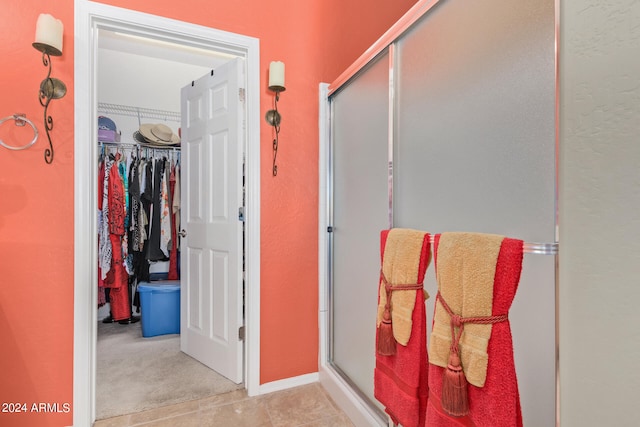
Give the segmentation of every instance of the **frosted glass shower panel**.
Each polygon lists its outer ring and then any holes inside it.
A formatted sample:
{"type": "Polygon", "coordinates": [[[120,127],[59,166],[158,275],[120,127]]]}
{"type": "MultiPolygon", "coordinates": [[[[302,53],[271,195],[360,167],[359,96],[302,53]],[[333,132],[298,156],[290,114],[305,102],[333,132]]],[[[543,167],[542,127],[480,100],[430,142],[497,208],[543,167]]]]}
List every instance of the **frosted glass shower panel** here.
{"type": "Polygon", "coordinates": [[[553,241],[555,221],[555,103],[554,0],[518,2],[517,7],[510,0],[491,0],[481,2],[447,1],[438,5],[399,40],[398,115],[394,197],[396,225],[419,227],[437,222],[438,230],[455,230],[463,226],[478,231],[514,235],[533,241],[553,241]]]}
{"type": "Polygon", "coordinates": [[[373,375],[375,360],[375,343],[377,284],[379,279],[380,257],[379,241],[380,231],[388,227],[388,127],[389,105],[389,72],[388,55],[384,54],[331,99],[332,108],[333,216],[333,273],[331,285],[331,330],[330,357],[332,362],[366,397],[375,402],[373,394],[373,375]]]}
{"type": "MultiPolygon", "coordinates": [[[[555,242],[555,162],[555,0],[531,1],[492,0],[478,2],[453,0],[439,3],[399,40],[396,50],[400,69],[397,91],[397,137],[394,153],[394,226],[422,229],[430,232],[459,231],[494,233],[522,239],[528,242],[555,242]]],[[[510,315],[525,425],[555,425],[555,265],[553,256],[526,255],[521,281],[510,315]]],[[[426,288],[433,297],[437,291],[434,276],[430,275],[426,288]]],[[[433,313],[433,298],[428,303],[428,325],[433,313]]]]}

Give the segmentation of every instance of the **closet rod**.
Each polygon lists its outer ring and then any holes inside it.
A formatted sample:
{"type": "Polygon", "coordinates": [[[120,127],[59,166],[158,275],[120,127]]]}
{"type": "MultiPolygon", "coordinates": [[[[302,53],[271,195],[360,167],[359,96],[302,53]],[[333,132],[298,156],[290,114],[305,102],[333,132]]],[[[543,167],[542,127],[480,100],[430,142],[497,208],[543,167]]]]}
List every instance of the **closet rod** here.
{"type": "Polygon", "coordinates": [[[109,103],[98,103],[98,112],[108,114],[115,114],[134,117],[145,118],[150,118],[162,120],[170,120],[180,122],[181,120],[181,113],[177,112],[158,109],[145,108],[109,103]]]}
{"type": "MultiPolygon", "coordinates": [[[[528,242],[523,242],[523,252],[528,254],[549,255],[554,255],[558,254],[558,243],[550,243],[528,242]]],[[[435,235],[431,233],[430,238],[430,243],[433,244],[435,239],[435,235]]]]}
{"type": "Polygon", "coordinates": [[[169,146],[165,147],[157,146],[151,146],[143,144],[131,143],[114,142],[102,141],[98,141],[98,145],[100,146],[102,145],[114,147],[133,148],[145,149],[154,150],[165,150],[180,151],[182,147],[176,146],[169,146]]]}

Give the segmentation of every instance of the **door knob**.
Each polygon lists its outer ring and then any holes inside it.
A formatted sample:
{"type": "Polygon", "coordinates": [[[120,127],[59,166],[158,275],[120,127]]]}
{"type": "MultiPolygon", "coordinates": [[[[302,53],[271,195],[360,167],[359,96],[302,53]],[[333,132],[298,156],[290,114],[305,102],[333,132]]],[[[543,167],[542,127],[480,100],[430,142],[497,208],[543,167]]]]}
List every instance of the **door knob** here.
{"type": "Polygon", "coordinates": [[[183,238],[186,237],[187,233],[186,230],[182,229],[178,234],[179,234],[179,236],[183,238]]]}

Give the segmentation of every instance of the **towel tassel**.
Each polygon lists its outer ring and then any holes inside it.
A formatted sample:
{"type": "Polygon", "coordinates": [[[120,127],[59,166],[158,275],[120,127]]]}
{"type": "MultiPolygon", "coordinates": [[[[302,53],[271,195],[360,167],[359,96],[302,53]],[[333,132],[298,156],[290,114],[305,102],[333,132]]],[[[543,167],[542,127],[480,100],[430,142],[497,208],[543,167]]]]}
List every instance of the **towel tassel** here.
{"type": "Polygon", "coordinates": [[[394,335],[393,336],[392,323],[390,309],[390,302],[391,292],[387,289],[387,301],[379,328],[377,350],[380,355],[387,356],[396,355],[396,341],[394,335]]]}
{"type": "Polygon", "coordinates": [[[461,363],[458,345],[464,328],[464,323],[485,324],[492,324],[508,320],[508,315],[485,316],[479,317],[462,317],[454,313],[444,300],[439,292],[435,298],[440,301],[443,307],[450,317],[451,332],[452,340],[449,357],[448,365],[443,376],[441,401],[442,409],[450,415],[457,417],[468,415],[469,412],[468,385],[461,363]],[[457,335],[455,329],[458,328],[457,335]]]}
{"type": "Polygon", "coordinates": [[[469,412],[469,406],[467,390],[468,384],[460,363],[459,356],[455,353],[451,353],[449,359],[449,363],[443,377],[442,392],[442,406],[445,411],[454,416],[466,416],[469,412]]]}
{"type": "Polygon", "coordinates": [[[377,347],[378,354],[385,356],[395,355],[397,350],[397,343],[393,333],[391,310],[391,301],[392,291],[397,290],[423,290],[423,283],[411,284],[391,285],[387,280],[383,272],[381,270],[381,277],[385,287],[386,295],[386,302],[383,314],[379,328],[377,347]]]}
{"type": "Polygon", "coordinates": [[[452,343],[450,350],[448,365],[443,375],[442,392],[441,399],[443,408],[448,414],[458,417],[467,415],[469,412],[469,406],[467,390],[468,384],[464,372],[462,368],[457,344],[462,331],[462,324],[460,316],[454,315],[451,319],[452,331],[455,324],[460,330],[458,337],[452,343]]]}

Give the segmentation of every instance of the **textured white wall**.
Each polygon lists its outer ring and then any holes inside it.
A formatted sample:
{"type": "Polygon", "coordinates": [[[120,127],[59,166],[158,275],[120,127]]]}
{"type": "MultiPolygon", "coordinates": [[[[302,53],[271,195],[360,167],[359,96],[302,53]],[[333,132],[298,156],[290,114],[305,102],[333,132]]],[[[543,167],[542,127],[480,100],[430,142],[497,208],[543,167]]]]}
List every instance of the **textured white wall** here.
{"type": "Polygon", "coordinates": [[[640,420],[636,412],[640,394],[640,309],[637,305],[640,301],[640,3],[630,0],[615,0],[604,2],[593,0],[561,0],[560,21],[560,251],[559,262],[560,294],[561,427],[620,426],[639,426],[640,420]]]}
{"type": "Polygon", "coordinates": [[[180,112],[180,92],[181,88],[210,71],[211,68],[124,52],[105,49],[100,49],[98,61],[98,101],[103,102],[180,112]]]}

